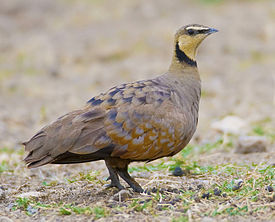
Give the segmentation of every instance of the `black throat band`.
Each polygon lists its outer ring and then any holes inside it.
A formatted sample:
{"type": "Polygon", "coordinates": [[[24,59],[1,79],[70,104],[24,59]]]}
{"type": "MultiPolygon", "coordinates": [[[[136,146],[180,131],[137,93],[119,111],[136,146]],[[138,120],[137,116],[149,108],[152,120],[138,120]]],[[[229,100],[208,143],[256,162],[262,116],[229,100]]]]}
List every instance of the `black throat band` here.
{"type": "Polygon", "coordinates": [[[196,61],[195,61],[191,59],[181,50],[180,50],[178,42],[177,41],[176,48],[176,55],[177,59],[181,62],[184,62],[190,65],[191,66],[197,66],[197,65],[196,61]]]}

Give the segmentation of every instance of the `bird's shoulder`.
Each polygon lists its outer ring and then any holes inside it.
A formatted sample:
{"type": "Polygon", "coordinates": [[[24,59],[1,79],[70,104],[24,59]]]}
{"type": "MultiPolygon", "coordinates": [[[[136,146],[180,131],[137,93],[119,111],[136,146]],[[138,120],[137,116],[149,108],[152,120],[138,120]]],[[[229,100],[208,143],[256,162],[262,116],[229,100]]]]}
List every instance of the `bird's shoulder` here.
{"type": "Polygon", "coordinates": [[[124,106],[139,106],[149,104],[154,104],[157,106],[167,99],[171,98],[171,89],[166,85],[162,83],[156,79],[152,79],[150,80],[146,80],[138,81],[130,83],[126,83],[113,87],[106,92],[100,94],[91,99],[86,103],[92,108],[99,107],[108,110],[114,108],[118,108],[124,106]]]}

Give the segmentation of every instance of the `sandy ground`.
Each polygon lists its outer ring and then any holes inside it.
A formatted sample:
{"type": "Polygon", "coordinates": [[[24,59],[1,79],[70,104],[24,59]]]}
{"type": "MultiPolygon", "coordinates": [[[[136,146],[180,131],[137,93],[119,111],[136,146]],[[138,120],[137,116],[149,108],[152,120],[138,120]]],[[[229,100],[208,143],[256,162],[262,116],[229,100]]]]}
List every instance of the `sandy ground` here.
{"type": "MultiPolygon", "coordinates": [[[[235,163],[259,163],[274,164],[275,154],[274,140],[269,140],[266,153],[242,155],[233,153],[239,135],[247,135],[259,126],[274,133],[275,117],[275,1],[214,1],[208,0],[186,1],[178,0],[172,1],[134,0],[130,1],[62,0],[55,1],[39,0],[1,0],[0,14],[0,146],[12,151],[8,154],[0,154],[0,161],[8,161],[14,167],[12,172],[0,173],[0,184],[7,193],[6,199],[0,201],[0,214],[10,218],[15,221],[25,220],[48,221],[81,221],[86,215],[78,216],[74,214],[69,216],[60,215],[53,210],[53,213],[40,213],[30,217],[21,210],[11,211],[11,204],[21,193],[43,189],[39,200],[50,202],[93,204],[110,199],[116,191],[103,189],[101,184],[84,181],[68,184],[63,179],[91,169],[99,171],[99,182],[107,176],[103,163],[92,163],[69,166],[48,166],[30,171],[26,169],[21,161],[23,157],[22,152],[18,155],[18,150],[22,149],[20,143],[28,139],[43,126],[65,113],[83,106],[85,102],[100,92],[120,83],[154,77],[166,71],[170,63],[173,43],[173,35],[178,28],[185,24],[194,23],[204,24],[218,29],[219,33],[210,37],[201,45],[197,59],[203,86],[199,124],[193,144],[200,144],[213,141],[222,134],[213,128],[213,123],[230,115],[237,116],[244,123],[244,127],[236,131],[233,141],[234,146],[231,150],[208,153],[195,157],[201,165],[235,163]],[[57,186],[41,188],[41,182],[45,180],[56,181],[57,186]]],[[[99,219],[108,221],[112,218],[118,221],[124,221],[132,219],[146,221],[154,220],[165,221],[171,220],[169,213],[160,213],[155,217],[149,214],[128,212],[123,215],[110,216],[99,219]]],[[[141,178],[139,182],[144,185],[157,173],[155,172],[142,179],[142,175],[135,175],[141,178]]],[[[265,220],[270,220],[272,214],[268,210],[265,214],[265,220]]],[[[238,220],[253,220],[252,215],[238,220]]],[[[168,178],[167,183],[170,187],[172,179],[168,178]]],[[[162,172],[165,178],[169,172],[162,172]]],[[[140,194],[132,194],[136,199],[140,194]]],[[[203,217],[194,217],[197,221],[203,217]]]]}

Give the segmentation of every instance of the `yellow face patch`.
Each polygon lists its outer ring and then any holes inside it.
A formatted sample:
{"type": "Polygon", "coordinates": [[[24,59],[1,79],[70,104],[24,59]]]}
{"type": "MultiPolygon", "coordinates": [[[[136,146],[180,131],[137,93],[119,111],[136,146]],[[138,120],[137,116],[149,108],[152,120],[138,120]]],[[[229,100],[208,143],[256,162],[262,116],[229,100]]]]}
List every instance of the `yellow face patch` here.
{"type": "Polygon", "coordinates": [[[180,36],[179,35],[178,42],[180,50],[184,52],[188,57],[194,61],[196,61],[195,60],[197,49],[201,42],[205,39],[207,35],[203,34],[199,34],[192,36],[185,34],[184,34],[180,36]]]}

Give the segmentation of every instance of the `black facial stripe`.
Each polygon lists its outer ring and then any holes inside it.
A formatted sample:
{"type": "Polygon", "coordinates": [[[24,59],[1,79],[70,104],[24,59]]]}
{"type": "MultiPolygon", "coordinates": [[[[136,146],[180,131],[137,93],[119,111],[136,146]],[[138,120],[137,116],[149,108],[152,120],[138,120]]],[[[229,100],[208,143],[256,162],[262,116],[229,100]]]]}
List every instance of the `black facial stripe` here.
{"type": "Polygon", "coordinates": [[[181,50],[180,50],[178,42],[177,41],[176,48],[176,55],[177,59],[181,62],[184,62],[190,65],[191,66],[197,66],[197,65],[196,61],[195,61],[191,59],[181,50]]]}
{"type": "Polygon", "coordinates": [[[200,34],[204,34],[210,31],[208,30],[210,29],[200,29],[202,30],[198,30],[199,35],[200,34]]]}
{"type": "Polygon", "coordinates": [[[187,30],[187,32],[189,35],[204,34],[209,32],[209,29],[202,29],[198,30],[190,28],[190,29],[187,30]]]}

